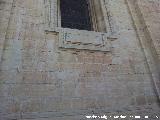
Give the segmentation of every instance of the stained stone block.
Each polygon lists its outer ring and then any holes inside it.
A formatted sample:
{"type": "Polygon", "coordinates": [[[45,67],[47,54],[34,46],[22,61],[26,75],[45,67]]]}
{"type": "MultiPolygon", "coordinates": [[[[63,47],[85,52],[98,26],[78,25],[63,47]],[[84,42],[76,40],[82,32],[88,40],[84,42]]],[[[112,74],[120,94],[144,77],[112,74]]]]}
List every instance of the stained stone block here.
{"type": "Polygon", "coordinates": [[[146,100],[145,96],[138,96],[137,95],[136,100],[137,105],[145,105],[146,104],[146,100]]]}

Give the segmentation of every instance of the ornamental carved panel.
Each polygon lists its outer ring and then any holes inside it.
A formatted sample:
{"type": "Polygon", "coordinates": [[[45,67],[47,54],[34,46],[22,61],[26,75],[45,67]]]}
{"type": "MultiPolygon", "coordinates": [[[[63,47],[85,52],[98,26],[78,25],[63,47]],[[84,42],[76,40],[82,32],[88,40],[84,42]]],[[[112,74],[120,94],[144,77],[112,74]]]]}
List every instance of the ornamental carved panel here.
{"type": "Polygon", "coordinates": [[[60,33],[59,31],[59,47],[64,48],[77,49],[86,50],[103,51],[110,51],[110,45],[108,40],[107,39],[107,34],[98,32],[90,31],[89,32],[85,30],[75,30],[67,28],[63,28],[63,30],[62,28],[60,33]]]}

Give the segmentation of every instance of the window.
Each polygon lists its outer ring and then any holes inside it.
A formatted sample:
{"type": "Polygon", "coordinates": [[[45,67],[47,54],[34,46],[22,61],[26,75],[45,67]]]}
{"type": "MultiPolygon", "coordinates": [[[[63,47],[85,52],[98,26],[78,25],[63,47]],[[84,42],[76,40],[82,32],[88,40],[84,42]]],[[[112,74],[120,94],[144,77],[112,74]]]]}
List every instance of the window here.
{"type": "Polygon", "coordinates": [[[107,52],[111,50],[110,40],[108,39],[114,39],[116,38],[112,38],[111,33],[112,33],[110,21],[108,13],[106,6],[105,0],[44,0],[45,4],[45,13],[46,27],[46,31],[55,32],[57,33],[58,37],[58,44],[59,48],[68,49],[88,50],[95,51],[107,52]]]}
{"type": "Polygon", "coordinates": [[[95,31],[100,32],[106,32],[106,28],[104,19],[104,15],[103,14],[101,5],[99,0],[60,0],[60,9],[61,23],[61,27],[68,28],[83,30],[95,31]]]}
{"type": "Polygon", "coordinates": [[[61,0],[60,3],[61,19],[61,26],[65,28],[69,28],[83,30],[87,30],[91,31],[92,29],[91,21],[90,16],[89,9],[88,0],[61,0]]]}

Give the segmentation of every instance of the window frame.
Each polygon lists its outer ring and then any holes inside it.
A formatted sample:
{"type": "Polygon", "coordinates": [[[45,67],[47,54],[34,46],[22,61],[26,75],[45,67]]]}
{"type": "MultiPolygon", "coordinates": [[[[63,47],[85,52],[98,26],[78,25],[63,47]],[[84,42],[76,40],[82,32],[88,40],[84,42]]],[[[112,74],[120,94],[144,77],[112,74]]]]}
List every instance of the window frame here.
{"type": "MultiPolygon", "coordinates": [[[[104,32],[91,31],[66,28],[61,27],[61,23],[60,6],[60,0],[44,0],[45,6],[45,22],[46,24],[45,31],[55,32],[58,33],[59,37],[59,47],[62,48],[68,48],[88,50],[102,51],[105,52],[111,51],[111,45],[110,43],[111,39],[118,39],[111,33],[113,33],[111,29],[112,27],[110,22],[111,22],[108,17],[109,15],[108,16],[109,11],[107,11],[105,0],[99,0],[102,8],[102,14],[104,18],[104,23],[106,27],[106,31],[104,32]],[[85,35],[89,37],[85,39],[93,39],[93,38],[89,36],[92,36],[92,34],[96,34],[95,37],[95,39],[100,38],[105,42],[103,45],[96,47],[90,44],[91,45],[79,45],[79,43],[76,44],[78,45],[68,45],[68,43],[65,43],[66,35],[70,34],[73,38],[72,32],[74,35],[75,31],[77,31],[77,35],[81,35],[82,37],[85,35]],[[69,33],[66,32],[69,31],[69,33]]],[[[92,23],[95,24],[96,26],[96,23],[92,23]]],[[[92,1],[94,0],[89,0],[92,1]]]]}

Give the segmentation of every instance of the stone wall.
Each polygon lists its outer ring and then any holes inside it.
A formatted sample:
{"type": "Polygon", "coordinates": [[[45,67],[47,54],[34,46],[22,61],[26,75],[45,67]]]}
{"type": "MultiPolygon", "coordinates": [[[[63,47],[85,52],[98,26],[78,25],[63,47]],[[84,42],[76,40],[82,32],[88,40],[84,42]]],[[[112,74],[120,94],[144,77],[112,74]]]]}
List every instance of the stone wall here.
{"type": "Polygon", "coordinates": [[[104,115],[142,115],[140,116],[148,115],[152,119],[156,119],[160,111],[159,104],[159,73],[158,69],[160,52],[159,48],[160,37],[159,33],[160,29],[159,20],[160,15],[159,12],[159,0],[138,0],[136,3],[132,0],[106,0],[106,5],[111,11],[113,28],[112,29],[117,35],[117,39],[110,41],[111,45],[111,51],[106,52],[70,49],[60,49],[58,46],[58,35],[54,32],[45,32],[45,11],[44,0],[0,0],[0,55],[1,59],[0,68],[0,120],[75,120],[86,119],[84,115],[104,115]],[[140,10],[144,17],[140,18],[136,9],[140,10]],[[149,41],[149,44],[146,44],[145,40],[149,41]],[[149,36],[145,35],[149,32],[149,36]],[[143,28],[145,24],[147,27],[143,28]],[[137,4],[139,8],[136,7],[137,4]]]}
{"type": "Polygon", "coordinates": [[[156,50],[156,52],[159,58],[160,58],[159,55],[160,57],[160,42],[159,44],[160,34],[159,36],[160,32],[159,33],[160,25],[160,20],[159,22],[160,16],[160,2],[159,0],[151,1],[148,2],[143,0],[141,1],[139,1],[139,5],[141,8],[142,13],[146,24],[151,37],[153,41],[154,46],[156,50]]]}

